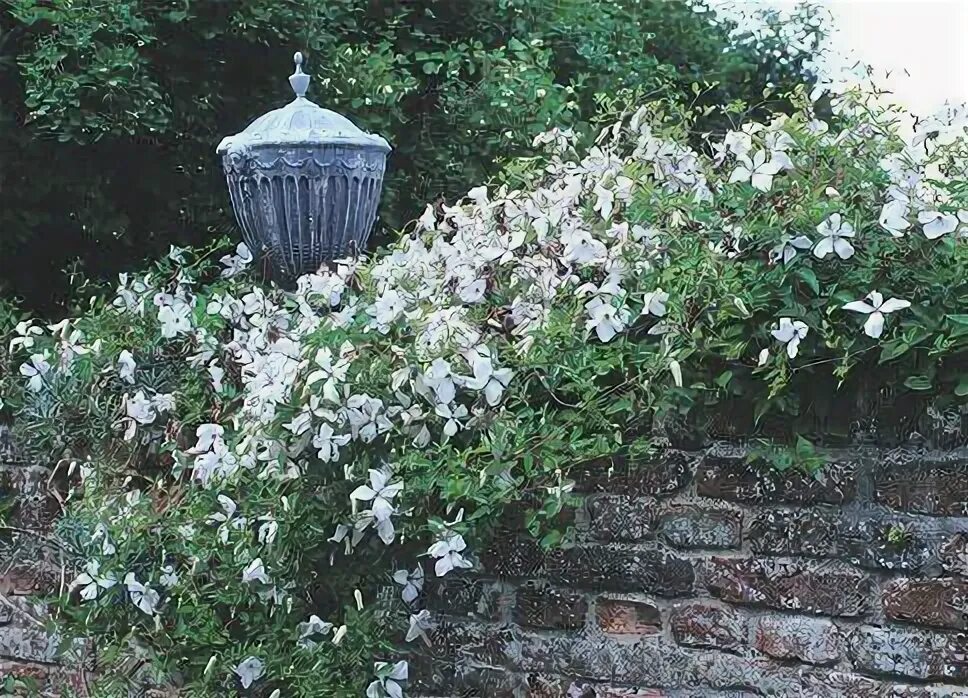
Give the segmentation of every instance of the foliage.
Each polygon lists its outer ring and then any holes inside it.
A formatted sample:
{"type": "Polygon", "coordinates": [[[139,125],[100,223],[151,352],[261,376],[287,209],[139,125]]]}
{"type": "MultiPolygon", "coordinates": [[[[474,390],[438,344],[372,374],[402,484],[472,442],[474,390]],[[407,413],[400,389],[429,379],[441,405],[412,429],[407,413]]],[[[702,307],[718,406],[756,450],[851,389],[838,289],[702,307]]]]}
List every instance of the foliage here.
{"type": "Polygon", "coordinates": [[[395,229],[419,213],[418,203],[441,195],[451,202],[473,184],[500,173],[502,160],[527,151],[534,136],[557,124],[585,132],[596,107],[594,96],[633,87],[648,95],[674,95],[698,109],[739,99],[752,106],[777,102],[761,93],[799,82],[821,33],[806,11],[798,21],[770,25],[758,36],[736,32],[734,24],[713,24],[711,13],[681,0],[469,0],[458,2],[383,0],[166,0],[7,0],[0,4],[0,208],[0,277],[37,307],[50,303],[52,285],[61,286],[60,270],[75,257],[87,276],[107,278],[146,256],[156,257],[170,244],[200,244],[230,230],[233,224],[214,147],[218,141],[292,96],[285,79],[294,49],[307,50],[314,81],[309,97],[323,105],[352,116],[366,129],[386,135],[394,147],[383,203],[383,219],[395,229]]]}
{"type": "Polygon", "coordinates": [[[647,449],[653,424],[747,403],[762,423],[779,416],[795,443],[795,459],[775,458],[779,465],[810,466],[818,453],[801,432],[819,418],[834,432],[845,412],[830,408],[838,397],[893,386],[903,395],[932,392],[940,405],[964,405],[968,346],[968,191],[960,177],[968,161],[968,114],[954,109],[920,125],[911,143],[897,135],[894,115],[876,109],[862,92],[837,100],[838,127],[817,119],[804,95],[793,95],[794,111],[763,124],[748,122],[692,150],[693,122],[673,101],[651,103],[624,114],[583,151],[565,129],[553,129],[536,139],[547,155],[514,168],[516,187],[475,187],[455,206],[428,207],[408,235],[366,261],[347,261],[302,278],[294,292],[256,284],[238,270],[245,255],[175,249],[147,273],[123,277],[114,297],[94,297],[82,315],[48,327],[24,319],[11,333],[4,393],[24,439],[38,453],[54,453],[72,474],[60,539],[75,555],[76,579],[61,605],[62,620],[77,634],[95,636],[117,663],[134,655],[147,659],[157,679],[182,684],[191,695],[342,695],[395,696],[407,682],[399,644],[420,641],[433,621],[421,607],[423,580],[477,565],[491,524],[510,503],[529,506],[528,529],[546,545],[569,544],[569,533],[553,523],[571,496],[570,465],[647,449]]]}

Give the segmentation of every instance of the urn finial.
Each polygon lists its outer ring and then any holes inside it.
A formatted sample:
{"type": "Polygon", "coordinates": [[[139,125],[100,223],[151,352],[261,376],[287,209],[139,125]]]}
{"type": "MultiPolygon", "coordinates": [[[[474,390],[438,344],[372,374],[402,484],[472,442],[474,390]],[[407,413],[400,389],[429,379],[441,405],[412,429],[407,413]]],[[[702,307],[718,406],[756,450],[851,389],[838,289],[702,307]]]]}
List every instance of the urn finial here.
{"type": "Polygon", "coordinates": [[[295,65],[295,72],[290,76],[289,81],[295,93],[297,98],[304,98],[307,91],[310,80],[310,76],[303,72],[302,67],[304,58],[302,52],[296,52],[293,58],[295,65]]]}

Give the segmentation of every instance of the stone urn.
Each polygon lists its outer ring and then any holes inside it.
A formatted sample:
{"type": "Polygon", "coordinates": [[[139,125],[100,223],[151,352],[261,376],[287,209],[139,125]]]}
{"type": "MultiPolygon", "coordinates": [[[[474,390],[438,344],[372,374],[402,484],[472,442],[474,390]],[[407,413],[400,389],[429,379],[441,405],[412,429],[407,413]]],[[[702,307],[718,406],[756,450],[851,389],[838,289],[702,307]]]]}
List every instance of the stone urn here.
{"type": "Polygon", "coordinates": [[[305,97],[311,77],[302,71],[303,55],[295,53],[295,73],[288,79],[296,95],[293,101],[256,119],[241,133],[223,138],[218,146],[235,216],[254,259],[285,281],[319,269],[326,262],[358,255],[365,247],[375,221],[390,146],[384,138],[364,132],[345,117],[317,105],[305,97]]]}

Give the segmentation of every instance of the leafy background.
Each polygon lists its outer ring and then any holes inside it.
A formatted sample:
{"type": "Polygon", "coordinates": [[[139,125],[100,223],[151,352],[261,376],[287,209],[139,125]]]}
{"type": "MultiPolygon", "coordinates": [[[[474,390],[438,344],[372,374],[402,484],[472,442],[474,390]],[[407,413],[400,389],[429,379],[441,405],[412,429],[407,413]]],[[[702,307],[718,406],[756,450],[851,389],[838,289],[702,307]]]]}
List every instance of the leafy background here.
{"type": "MultiPolygon", "coordinates": [[[[80,274],[103,279],[168,249],[168,244],[198,244],[235,230],[214,148],[221,137],[239,131],[255,117],[290,100],[290,57],[297,48],[308,53],[312,100],[353,117],[363,128],[384,134],[394,146],[376,242],[386,242],[431,199],[453,201],[472,185],[497,175],[508,158],[528,152],[532,138],[552,125],[571,126],[586,134],[601,99],[629,87],[652,97],[672,97],[698,110],[741,99],[755,113],[782,106],[772,95],[811,77],[807,66],[824,30],[805,6],[796,43],[768,29],[754,37],[727,23],[714,23],[703,3],[678,0],[405,0],[3,0],[0,4],[0,212],[0,289],[25,298],[28,306],[49,312],[68,302],[70,283],[80,274]]],[[[724,119],[712,114],[703,126],[721,130],[724,119]]]]}

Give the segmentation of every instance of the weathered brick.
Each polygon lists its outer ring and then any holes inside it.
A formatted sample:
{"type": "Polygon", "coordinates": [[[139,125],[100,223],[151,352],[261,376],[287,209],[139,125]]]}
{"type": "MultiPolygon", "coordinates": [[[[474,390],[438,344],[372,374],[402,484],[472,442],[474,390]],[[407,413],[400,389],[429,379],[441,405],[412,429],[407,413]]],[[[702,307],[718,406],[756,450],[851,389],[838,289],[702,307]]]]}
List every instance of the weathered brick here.
{"type": "Polygon", "coordinates": [[[42,628],[9,626],[5,626],[0,634],[0,657],[30,662],[45,663],[52,663],[56,659],[59,641],[56,636],[45,632],[42,628]]]}
{"type": "Polygon", "coordinates": [[[586,681],[597,681],[629,686],[646,686],[656,689],[668,689],[674,695],[714,696],[716,691],[750,692],[759,695],[799,695],[800,679],[796,670],[783,667],[773,660],[739,656],[719,651],[683,648],[654,637],[634,643],[619,639],[560,636],[550,637],[524,634],[521,638],[520,666],[526,671],[538,671],[567,676],[580,676],[586,681]]]}
{"type": "Polygon", "coordinates": [[[841,518],[837,528],[839,558],[866,568],[899,571],[909,571],[920,570],[938,558],[941,535],[907,518],[884,516],[881,512],[864,512],[841,518]]]}
{"type": "Polygon", "coordinates": [[[835,522],[833,515],[829,511],[807,510],[798,510],[794,511],[775,509],[769,509],[756,515],[750,525],[749,538],[750,546],[754,552],[772,555],[795,555],[826,556],[836,553],[835,522]]]}
{"type": "Polygon", "coordinates": [[[422,653],[435,659],[476,661],[492,666],[504,666],[508,661],[516,642],[516,628],[443,620],[430,629],[427,634],[430,641],[430,648],[422,648],[422,653]]]}
{"type": "Polygon", "coordinates": [[[547,577],[553,582],[565,586],[629,593],[647,592],[662,596],[679,596],[692,592],[696,573],[691,562],[659,547],[644,549],[632,549],[600,545],[587,545],[550,551],[545,557],[544,566],[547,577]]]}
{"type": "Polygon", "coordinates": [[[670,623],[673,635],[678,643],[685,646],[729,650],[735,650],[745,645],[747,632],[743,619],[731,608],[715,606],[703,603],[695,603],[675,609],[671,616],[670,623]]]}
{"type": "Polygon", "coordinates": [[[517,590],[515,607],[513,613],[513,620],[519,625],[527,627],[569,630],[583,627],[588,608],[588,602],[584,596],[576,592],[554,588],[537,582],[527,582],[517,590]]]}
{"type": "Polygon", "coordinates": [[[849,637],[849,655],[856,669],[866,672],[923,680],[953,680],[963,683],[968,677],[968,639],[963,633],[957,635],[895,627],[860,626],[849,637]]]}
{"type": "Polygon", "coordinates": [[[690,549],[704,548],[721,549],[738,547],[741,543],[742,514],[735,509],[691,506],[687,505],[670,507],[661,515],[658,525],[658,533],[669,544],[679,548],[690,549]]]}
{"type": "Polygon", "coordinates": [[[868,612],[874,587],[871,579],[855,568],[839,562],[801,563],[784,562],[772,559],[736,559],[713,557],[707,563],[705,569],[705,584],[712,594],[728,602],[838,616],[859,616],[868,612]]]}
{"type": "Polygon", "coordinates": [[[874,497],[877,502],[897,510],[939,516],[968,516],[968,462],[961,461],[941,464],[932,464],[916,461],[902,465],[879,468],[874,474],[874,497]]]}
{"type": "Polygon", "coordinates": [[[940,554],[942,566],[946,572],[963,576],[968,576],[968,533],[958,533],[950,537],[941,547],[940,554]]]}
{"type": "Polygon", "coordinates": [[[779,659],[800,661],[812,664],[822,665],[836,662],[840,657],[841,636],[835,625],[829,620],[797,616],[778,615],[761,617],[756,623],[754,637],[754,646],[765,654],[779,659]]]}
{"type": "Polygon", "coordinates": [[[943,579],[897,579],[888,584],[883,591],[882,599],[885,615],[890,619],[958,630],[968,629],[968,583],[963,579],[945,578],[943,579]]]}
{"type": "Polygon", "coordinates": [[[593,460],[573,467],[568,474],[576,481],[575,490],[579,492],[612,492],[633,496],[670,494],[682,489],[692,481],[695,470],[695,457],[682,451],[667,449],[648,459],[629,459],[623,456],[593,460]]]}
{"type": "Polygon", "coordinates": [[[933,684],[929,686],[890,683],[851,673],[838,671],[813,670],[804,672],[802,683],[803,691],[800,695],[812,698],[968,698],[968,689],[958,687],[951,685],[933,684]]]}
{"type": "Polygon", "coordinates": [[[486,620],[496,620],[499,616],[502,608],[508,605],[507,600],[502,598],[503,594],[495,585],[473,577],[451,574],[446,577],[428,579],[425,584],[425,606],[432,611],[452,615],[473,616],[486,620]]]}
{"type": "Polygon", "coordinates": [[[495,537],[483,554],[481,560],[485,572],[501,577],[519,578],[538,577],[543,575],[544,552],[537,541],[513,535],[501,535],[495,537]]]}
{"type": "Polygon", "coordinates": [[[596,617],[599,628],[606,634],[632,636],[651,635],[661,632],[661,618],[659,609],[653,603],[646,601],[601,596],[596,600],[595,609],[596,617]]]}
{"type": "Polygon", "coordinates": [[[630,497],[618,495],[596,495],[589,498],[586,505],[589,519],[589,534],[592,539],[608,542],[629,542],[640,541],[651,537],[656,516],[656,500],[652,498],[630,497]]]}
{"type": "Polygon", "coordinates": [[[856,465],[851,462],[825,464],[821,475],[814,476],[798,471],[780,473],[761,461],[747,462],[744,451],[713,448],[707,453],[697,475],[698,494],[717,499],[754,503],[787,503],[804,504],[827,503],[841,504],[854,498],[856,491],[854,476],[856,465]]]}

